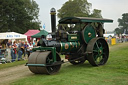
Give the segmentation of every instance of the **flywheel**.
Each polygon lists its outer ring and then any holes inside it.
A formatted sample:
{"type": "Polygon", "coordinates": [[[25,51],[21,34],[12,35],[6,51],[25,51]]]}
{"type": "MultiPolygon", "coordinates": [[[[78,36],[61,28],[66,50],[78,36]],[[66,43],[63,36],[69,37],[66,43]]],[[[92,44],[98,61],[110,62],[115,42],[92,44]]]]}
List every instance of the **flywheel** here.
{"type": "Polygon", "coordinates": [[[82,34],[83,39],[86,44],[89,43],[90,40],[96,37],[96,32],[94,27],[90,24],[89,24],[83,29],[82,34]]]}

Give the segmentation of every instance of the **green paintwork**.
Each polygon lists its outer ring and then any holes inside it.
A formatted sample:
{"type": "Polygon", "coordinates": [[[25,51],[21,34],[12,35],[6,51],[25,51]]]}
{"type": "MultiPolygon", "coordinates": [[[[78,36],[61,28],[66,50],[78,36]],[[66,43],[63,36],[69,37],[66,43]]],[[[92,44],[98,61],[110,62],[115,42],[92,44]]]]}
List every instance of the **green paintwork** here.
{"type": "Polygon", "coordinates": [[[79,41],[79,35],[75,34],[68,34],[68,41],[70,42],[75,41],[79,41]]]}
{"type": "Polygon", "coordinates": [[[44,67],[47,65],[43,64],[26,64],[26,66],[33,66],[44,67]]]}
{"type": "Polygon", "coordinates": [[[92,38],[96,37],[96,33],[94,27],[90,24],[86,26],[82,32],[84,33],[82,34],[85,42],[88,43],[92,38]],[[87,35],[90,33],[91,33],[91,36],[87,35]]]}
{"type": "Polygon", "coordinates": [[[40,50],[41,51],[47,51],[45,50],[49,51],[52,51],[53,61],[54,62],[56,62],[56,48],[54,47],[36,47],[38,48],[33,48],[32,51],[40,50]]]}
{"type": "Polygon", "coordinates": [[[99,63],[101,61],[101,59],[103,59],[102,57],[103,57],[104,52],[103,52],[103,48],[102,45],[99,44],[102,44],[99,42],[97,41],[94,46],[93,52],[96,53],[93,55],[96,63],[99,63]],[[100,46],[99,45],[100,45],[100,46]]]}
{"type": "Polygon", "coordinates": [[[61,42],[61,51],[59,52],[74,52],[78,50],[80,46],[80,43],[78,42],[68,42],[64,43],[66,42],[61,42]]]}
{"type": "Polygon", "coordinates": [[[80,23],[84,23],[91,22],[89,23],[96,22],[103,22],[101,23],[109,22],[109,23],[114,21],[110,19],[97,18],[83,17],[67,17],[65,18],[61,18],[63,19],[59,20],[59,24],[73,24],[80,23]]]}

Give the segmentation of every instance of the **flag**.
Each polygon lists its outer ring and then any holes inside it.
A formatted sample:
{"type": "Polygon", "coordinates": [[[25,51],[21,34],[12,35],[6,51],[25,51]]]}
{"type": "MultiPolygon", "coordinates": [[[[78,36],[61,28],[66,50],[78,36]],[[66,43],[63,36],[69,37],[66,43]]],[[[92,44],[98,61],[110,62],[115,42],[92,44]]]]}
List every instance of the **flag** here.
{"type": "Polygon", "coordinates": [[[124,34],[126,34],[126,29],[124,29],[124,34]]]}
{"type": "Polygon", "coordinates": [[[43,29],[45,29],[46,25],[45,27],[45,23],[44,22],[43,29]]]}

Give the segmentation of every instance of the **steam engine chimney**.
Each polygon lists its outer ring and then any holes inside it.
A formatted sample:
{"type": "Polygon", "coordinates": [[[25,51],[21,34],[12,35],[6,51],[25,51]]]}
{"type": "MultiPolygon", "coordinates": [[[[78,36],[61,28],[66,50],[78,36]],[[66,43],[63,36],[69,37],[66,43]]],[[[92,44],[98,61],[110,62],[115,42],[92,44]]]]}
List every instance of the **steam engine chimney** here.
{"type": "Polygon", "coordinates": [[[53,33],[52,38],[55,38],[56,26],[56,12],[55,8],[51,8],[50,12],[51,16],[51,25],[52,35],[53,33]]]}

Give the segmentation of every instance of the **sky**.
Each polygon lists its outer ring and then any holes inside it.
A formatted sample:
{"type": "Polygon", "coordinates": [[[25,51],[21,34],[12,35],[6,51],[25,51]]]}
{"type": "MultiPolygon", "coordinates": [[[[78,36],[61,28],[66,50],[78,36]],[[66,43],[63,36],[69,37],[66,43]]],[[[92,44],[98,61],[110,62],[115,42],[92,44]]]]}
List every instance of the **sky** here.
{"type": "MultiPolygon", "coordinates": [[[[101,13],[104,19],[105,18],[114,20],[113,23],[105,23],[104,26],[105,30],[108,31],[114,31],[114,29],[118,27],[118,19],[121,18],[122,18],[122,14],[124,13],[128,13],[128,0],[87,0],[88,2],[92,4],[92,6],[91,10],[96,9],[98,9],[102,11],[101,13]]],[[[42,29],[44,24],[45,24],[45,30],[49,32],[51,31],[51,25],[50,10],[51,8],[55,8],[56,10],[56,12],[61,8],[66,1],[69,1],[67,0],[35,0],[36,2],[39,6],[40,11],[39,14],[39,19],[41,22],[42,29]]],[[[57,20],[57,24],[58,24],[58,20],[59,20],[56,16],[57,20]]]]}

